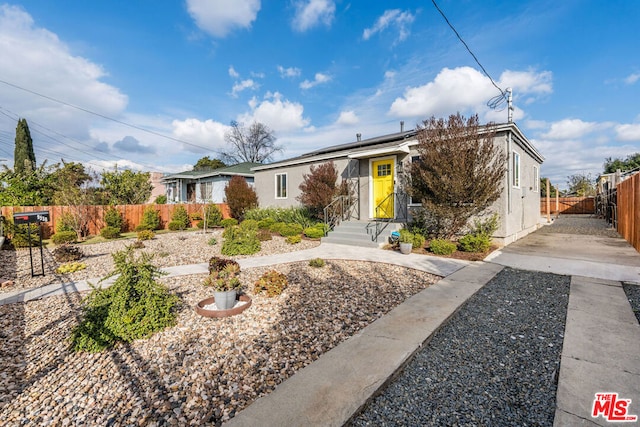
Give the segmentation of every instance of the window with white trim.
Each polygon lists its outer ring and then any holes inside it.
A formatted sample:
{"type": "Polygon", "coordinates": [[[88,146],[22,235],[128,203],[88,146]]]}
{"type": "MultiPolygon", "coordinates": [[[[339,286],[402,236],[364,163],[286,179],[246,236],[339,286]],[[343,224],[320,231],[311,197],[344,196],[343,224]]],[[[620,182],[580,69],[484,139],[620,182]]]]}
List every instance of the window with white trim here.
{"type": "Polygon", "coordinates": [[[286,199],[288,194],[287,189],[287,173],[275,174],[275,186],[276,190],[275,197],[277,199],[286,199]]]}
{"type": "Polygon", "coordinates": [[[520,156],[517,152],[513,152],[512,157],[512,183],[513,187],[520,188],[520,156]]]}
{"type": "Polygon", "coordinates": [[[533,166],[533,188],[534,192],[539,192],[540,180],[539,175],[539,171],[537,166],[533,166]]]}
{"type": "Polygon", "coordinates": [[[213,184],[212,182],[201,182],[200,185],[200,200],[206,201],[207,200],[212,200],[213,184]]]}

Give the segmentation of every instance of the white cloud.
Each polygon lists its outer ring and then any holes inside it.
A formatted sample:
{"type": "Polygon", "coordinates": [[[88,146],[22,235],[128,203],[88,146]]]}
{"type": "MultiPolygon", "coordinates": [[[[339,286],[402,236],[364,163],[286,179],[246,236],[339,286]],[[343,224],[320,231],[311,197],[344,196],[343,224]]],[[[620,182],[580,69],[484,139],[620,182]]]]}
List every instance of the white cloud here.
{"type": "Polygon", "coordinates": [[[615,130],[618,141],[633,141],[640,142],[640,124],[622,124],[615,126],[615,130]]]}
{"type": "Polygon", "coordinates": [[[385,79],[393,79],[395,77],[397,73],[395,71],[389,70],[387,71],[385,71],[384,76],[385,79]]]}
{"type": "Polygon", "coordinates": [[[552,72],[548,71],[536,72],[532,70],[526,71],[520,71],[506,70],[501,75],[498,85],[504,88],[510,87],[513,89],[514,95],[525,94],[533,94],[538,95],[549,94],[553,92],[552,80],[553,76],[552,72]]]}
{"type": "Polygon", "coordinates": [[[396,42],[405,40],[410,33],[409,26],[415,21],[415,15],[413,15],[407,11],[402,11],[399,9],[393,9],[391,10],[386,10],[377,20],[373,26],[364,30],[362,36],[364,40],[369,40],[374,34],[382,32],[389,27],[392,26],[398,31],[396,42]]]}
{"type": "Polygon", "coordinates": [[[209,119],[204,121],[194,118],[188,118],[184,120],[175,120],[172,122],[173,134],[176,138],[187,141],[192,142],[197,145],[203,147],[202,149],[189,145],[185,145],[182,149],[194,152],[206,152],[205,147],[213,151],[224,146],[224,135],[229,127],[219,122],[209,119]]]}
{"type": "Polygon", "coordinates": [[[259,86],[254,80],[250,79],[247,79],[240,82],[236,82],[233,86],[231,95],[234,97],[237,97],[239,93],[247,89],[251,89],[254,90],[258,88],[259,86]]]}
{"type": "Polygon", "coordinates": [[[331,76],[321,73],[316,73],[313,81],[305,80],[301,83],[300,84],[300,88],[303,89],[309,89],[320,84],[329,82],[331,80],[331,76]]]}
{"type": "Polygon", "coordinates": [[[233,66],[229,66],[228,72],[229,76],[236,79],[240,77],[240,75],[235,69],[233,66]]]}
{"type": "Polygon", "coordinates": [[[353,125],[358,123],[359,122],[359,118],[353,110],[349,110],[351,111],[342,111],[336,123],[340,125],[353,125]]]}
{"type": "Polygon", "coordinates": [[[550,130],[541,136],[544,138],[554,140],[577,139],[593,132],[599,128],[598,122],[585,122],[579,119],[564,119],[562,120],[551,124],[550,130]]]}
{"type": "Polygon", "coordinates": [[[188,12],[195,22],[198,27],[214,37],[223,38],[235,29],[239,29],[250,28],[252,23],[256,18],[261,6],[260,0],[187,0],[186,3],[188,12]]]}
{"type": "Polygon", "coordinates": [[[298,77],[301,75],[301,71],[299,68],[293,67],[284,68],[283,66],[278,65],[277,68],[279,73],[282,78],[289,78],[298,77]]]}
{"type": "Polygon", "coordinates": [[[629,85],[635,84],[639,79],[640,81],[640,73],[632,73],[624,79],[624,82],[629,85]]]}
{"type": "Polygon", "coordinates": [[[255,121],[265,124],[276,132],[287,132],[301,129],[305,127],[310,123],[309,119],[303,117],[304,108],[301,104],[282,99],[282,95],[277,93],[268,93],[262,101],[257,100],[255,97],[249,102],[250,112],[243,114],[238,117],[237,121],[241,123],[249,124],[255,121]]]}
{"type": "Polygon", "coordinates": [[[295,6],[296,11],[292,23],[293,29],[297,31],[302,32],[317,26],[322,25],[329,27],[333,21],[336,7],[335,6],[335,2],[331,0],[310,0],[306,1],[296,1],[295,6]]]}

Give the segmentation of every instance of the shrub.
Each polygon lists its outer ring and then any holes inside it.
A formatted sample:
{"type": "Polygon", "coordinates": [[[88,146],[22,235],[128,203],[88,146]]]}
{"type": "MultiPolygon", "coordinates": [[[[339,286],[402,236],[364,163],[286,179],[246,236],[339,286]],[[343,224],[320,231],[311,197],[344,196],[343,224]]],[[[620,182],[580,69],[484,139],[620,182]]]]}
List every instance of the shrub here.
{"type": "Polygon", "coordinates": [[[122,231],[123,219],[119,211],[115,207],[110,207],[105,211],[104,216],[104,220],[107,227],[117,228],[120,231],[122,231]]]}
{"type": "Polygon", "coordinates": [[[450,241],[442,239],[434,239],[430,241],[430,251],[435,254],[440,255],[449,255],[456,251],[456,244],[450,241]]]}
{"type": "Polygon", "coordinates": [[[493,215],[483,221],[484,220],[474,220],[474,227],[472,227],[469,234],[480,235],[486,236],[490,238],[497,230],[499,225],[498,222],[499,217],[497,213],[494,213],[493,215]]]}
{"type": "Polygon", "coordinates": [[[258,221],[258,228],[264,230],[268,230],[276,221],[272,218],[265,218],[258,221]]]}
{"type": "Polygon", "coordinates": [[[157,196],[154,202],[156,204],[165,204],[167,203],[167,199],[166,195],[161,195],[157,196]]]}
{"type": "Polygon", "coordinates": [[[74,231],[74,225],[76,222],[72,214],[68,212],[64,212],[57,221],[55,226],[56,233],[68,231],[74,231]]]}
{"type": "Polygon", "coordinates": [[[287,277],[283,274],[274,270],[270,270],[262,275],[255,283],[254,289],[254,293],[258,294],[266,290],[267,297],[272,297],[280,295],[284,289],[288,286],[288,281],[287,277]]]}
{"type": "Polygon", "coordinates": [[[77,235],[75,231],[59,231],[52,236],[51,235],[51,239],[54,244],[56,244],[75,243],[77,239],[77,235]]]}
{"type": "Polygon", "coordinates": [[[415,235],[407,229],[403,229],[405,228],[399,230],[399,239],[400,243],[409,243],[413,244],[414,242],[415,235]]]}
{"type": "Polygon", "coordinates": [[[71,273],[82,270],[86,268],[86,264],[73,261],[75,262],[69,262],[61,265],[57,268],[55,269],[56,273],[61,274],[71,273]]]}
{"type": "Polygon", "coordinates": [[[290,244],[296,244],[301,242],[302,238],[300,235],[291,235],[286,238],[286,242],[290,244]]]}
{"type": "Polygon", "coordinates": [[[190,221],[188,213],[183,205],[177,205],[173,211],[169,225],[169,230],[184,230],[190,226],[190,221]],[[172,222],[174,227],[172,229],[172,222]]]}
{"type": "Polygon", "coordinates": [[[211,228],[214,227],[219,226],[222,220],[222,214],[220,210],[217,205],[213,204],[207,204],[204,209],[205,213],[204,218],[197,223],[197,227],[203,229],[206,221],[207,228],[211,228]]]}
{"type": "Polygon", "coordinates": [[[238,225],[238,221],[234,218],[229,218],[221,221],[221,223],[220,223],[222,227],[226,228],[238,225]]]}
{"type": "MultiPolygon", "coordinates": [[[[304,228],[310,227],[316,222],[312,217],[308,209],[301,207],[277,208],[270,207],[268,208],[256,208],[245,212],[245,219],[254,219],[260,221],[266,219],[268,219],[274,222],[295,223],[299,224],[304,228]]],[[[259,227],[263,229],[268,227],[259,227]]]]}
{"type": "Polygon", "coordinates": [[[297,198],[312,214],[316,218],[322,220],[324,216],[323,208],[329,205],[338,192],[337,179],[338,181],[338,170],[333,162],[330,161],[319,165],[311,165],[308,174],[303,174],[303,179],[299,186],[301,193],[297,198]]]}
{"type": "Polygon", "coordinates": [[[324,226],[324,224],[317,224],[317,225],[310,227],[304,229],[303,232],[306,237],[314,239],[324,237],[325,233],[324,226]]]}
{"type": "Polygon", "coordinates": [[[235,260],[217,257],[212,257],[209,261],[209,265],[208,269],[210,274],[214,272],[221,271],[228,265],[234,265],[240,268],[239,264],[235,260]]]}
{"type": "Polygon", "coordinates": [[[39,226],[36,224],[20,224],[16,225],[14,224],[10,227],[11,231],[11,244],[16,248],[29,247],[29,228],[30,226],[31,238],[31,246],[35,247],[39,246],[39,236],[38,238],[39,226]]]}
{"type": "Polygon", "coordinates": [[[142,221],[140,225],[136,227],[136,231],[140,231],[142,229],[152,230],[156,230],[160,228],[160,216],[159,212],[153,206],[149,206],[144,209],[142,221]]]}
{"type": "Polygon", "coordinates": [[[239,255],[250,255],[260,251],[261,247],[260,241],[258,240],[256,231],[252,230],[243,230],[238,226],[225,228],[224,237],[225,239],[221,249],[221,253],[228,256],[239,255]]]}
{"type": "Polygon", "coordinates": [[[489,236],[482,234],[478,235],[474,234],[468,234],[459,239],[458,243],[461,250],[467,252],[475,252],[484,253],[490,248],[491,244],[491,239],[489,236]]]}
{"type": "Polygon", "coordinates": [[[244,220],[239,224],[241,229],[246,230],[250,230],[257,231],[259,227],[258,226],[258,221],[250,219],[246,219],[248,220],[244,220]]]}
{"type": "Polygon", "coordinates": [[[76,261],[82,258],[83,254],[79,247],[67,244],[63,244],[60,246],[55,248],[52,252],[53,259],[57,262],[63,262],[76,261]]]}
{"type": "Polygon", "coordinates": [[[258,240],[263,241],[267,241],[272,240],[272,235],[270,231],[268,230],[263,229],[259,229],[257,232],[257,236],[258,240]]]}
{"type": "Polygon", "coordinates": [[[95,286],[87,298],[82,320],[72,331],[72,348],[76,351],[99,352],[112,346],[119,341],[130,342],[136,339],[147,338],[155,332],[175,324],[175,308],[179,301],[177,296],[169,294],[166,288],[154,280],[163,273],[150,262],[151,256],[144,253],[136,259],[132,250],[128,248],[113,254],[115,269],[108,277],[118,275],[113,285],[105,289],[95,286]]]}
{"type": "Polygon", "coordinates": [[[311,259],[309,262],[309,266],[317,268],[320,268],[324,266],[325,265],[325,261],[321,258],[314,258],[316,259],[311,259]]]}
{"type": "Polygon", "coordinates": [[[145,247],[144,242],[140,240],[137,240],[135,241],[128,246],[132,247],[134,249],[141,249],[145,247]]]}
{"type": "Polygon", "coordinates": [[[120,230],[119,228],[107,226],[100,230],[100,236],[106,239],[114,239],[120,237],[120,230]]]}
{"type": "Polygon", "coordinates": [[[137,232],[137,239],[140,241],[150,240],[154,238],[155,237],[155,233],[153,231],[144,229],[146,230],[141,230],[137,232]]]}
{"type": "Polygon", "coordinates": [[[229,208],[231,216],[240,220],[244,219],[244,215],[247,210],[257,207],[258,203],[256,192],[247,182],[244,177],[238,176],[237,175],[232,177],[225,187],[225,200],[229,208]]]}
{"type": "Polygon", "coordinates": [[[272,225],[270,230],[279,234],[284,237],[302,234],[304,228],[300,224],[294,223],[284,223],[280,222],[272,225]]]}
{"type": "Polygon", "coordinates": [[[216,238],[215,237],[211,237],[207,242],[208,245],[213,246],[217,244],[218,243],[216,238]]]}
{"type": "Polygon", "coordinates": [[[218,292],[223,292],[236,290],[240,290],[242,286],[238,276],[240,272],[240,269],[237,263],[235,264],[228,264],[222,269],[211,272],[208,277],[204,280],[203,285],[213,287],[218,292]]]}
{"type": "Polygon", "coordinates": [[[426,240],[424,236],[421,234],[417,233],[413,233],[413,243],[412,247],[415,249],[416,248],[423,248],[425,244],[426,240]]]}
{"type": "Polygon", "coordinates": [[[190,214],[189,213],[189,217],[191,221],[198,221],[203,219],[202,215],[198,212],[194,212],[190,214]]]}

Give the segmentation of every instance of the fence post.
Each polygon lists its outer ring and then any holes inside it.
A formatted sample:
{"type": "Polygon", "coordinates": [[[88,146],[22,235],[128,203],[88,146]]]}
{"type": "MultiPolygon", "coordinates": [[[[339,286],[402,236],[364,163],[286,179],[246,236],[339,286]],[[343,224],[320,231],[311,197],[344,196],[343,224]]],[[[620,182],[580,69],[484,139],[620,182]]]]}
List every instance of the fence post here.
{"type": "Polygon", "coordinates": [[[546,180],[546,192],[547,198],[546,196],[547,212],[547,223],[551,223],[550,203],[550,181],[548,177],[546,180]]]}

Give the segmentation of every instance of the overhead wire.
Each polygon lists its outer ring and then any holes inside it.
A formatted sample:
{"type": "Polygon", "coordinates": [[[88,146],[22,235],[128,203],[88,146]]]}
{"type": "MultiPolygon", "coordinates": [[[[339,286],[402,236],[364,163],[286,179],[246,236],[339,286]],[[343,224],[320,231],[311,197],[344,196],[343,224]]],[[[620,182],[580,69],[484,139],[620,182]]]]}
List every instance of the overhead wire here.
{"type": "Polygon", "coordinates": [[[507,94],[495,82],[491,76],[458,32],[438,5],[435,0],[431,0],[434,6],[457,37],[484,73],[489,79],[494,87],[500,91],[500,94],[490,99],[486,105],[501,112],[505,107],[507,103],[507,94]],[[501,110],[497,110],[500,106],[501,110]]]}

